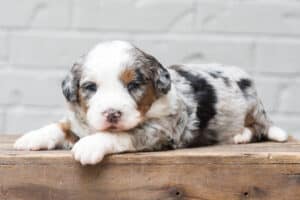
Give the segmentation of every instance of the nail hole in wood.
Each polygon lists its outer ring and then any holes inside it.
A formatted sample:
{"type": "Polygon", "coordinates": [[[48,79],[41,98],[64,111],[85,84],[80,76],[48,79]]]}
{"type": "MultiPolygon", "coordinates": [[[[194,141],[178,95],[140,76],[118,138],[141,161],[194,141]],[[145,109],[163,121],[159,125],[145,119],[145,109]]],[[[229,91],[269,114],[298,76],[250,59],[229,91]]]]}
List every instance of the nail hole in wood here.
{"type": "Polygon", "coordinates": [[[181,188],[173,187],[169,187],[168,191],[169,189],[169,194],[174,197],[176,198],[174,199],[181,199],[183,196],[184,192],[181,188]]]}

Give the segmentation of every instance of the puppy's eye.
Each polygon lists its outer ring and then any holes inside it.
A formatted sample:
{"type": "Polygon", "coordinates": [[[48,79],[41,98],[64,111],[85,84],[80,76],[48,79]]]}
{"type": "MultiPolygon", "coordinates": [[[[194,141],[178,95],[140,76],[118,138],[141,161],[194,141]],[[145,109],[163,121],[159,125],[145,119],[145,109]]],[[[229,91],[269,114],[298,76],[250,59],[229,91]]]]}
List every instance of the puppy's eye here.
{"type": "Polygon", "coordinates": [[[128,90],[131,91],[138,89],[140,85],[138,82],[133,81],[131,82],[127,85],[128,90]]]}
{"type": "Polygon", "coordinates": [[[88,83],[84,83],[81,87],[82,89],[88,91],[92,92],[96,92],[97,90],[97,85],[95,83],[91,82],[86,82],[88,83]]]}

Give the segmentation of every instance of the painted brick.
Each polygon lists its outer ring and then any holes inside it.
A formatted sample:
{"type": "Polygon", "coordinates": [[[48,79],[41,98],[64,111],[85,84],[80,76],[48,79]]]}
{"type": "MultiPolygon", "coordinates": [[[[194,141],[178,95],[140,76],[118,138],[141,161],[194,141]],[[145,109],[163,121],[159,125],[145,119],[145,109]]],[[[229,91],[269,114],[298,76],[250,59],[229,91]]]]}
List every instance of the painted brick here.
{"type": "Polygon", "coordinates": [[[6,71],[4,72],[0,72],[0,87],[1,93],[0,104],[9,105],[21,104],[24,105],[52,106],[64,106],[64,99],[61,90],[60,85],[63,78],[63,73],[36,72],[31,72],[17,71],[19,72],[11,71],[6,71]]]}
{"type": "Polygon", "coordinates": [[[10,57],[11,63],[19,65],[27,65],[41,67],[46,66],[54,67],[52,66],[61,67],[70,67],[75,60],[80,56],[84,54],[89,49],[99,41],[97,38],[83,37],[79,35],[57,34],[41,34],[38,33],[34,34],[13,34],[10,49],[10,57]]]}
{"type": "Polygon", "coordinates": [[[271,112],[278,110],[279,98],[279,93],[286,83],[285,81],[279,80],[276,78],[260,78],[262,77],[256,78],[255,76],[255,82],[259,97],[260,97],[267,112],[268,110],[268,112],[273,111],[271,112]]]}
{"type": "Polygon", "coordinates": [[[2,60],[6,59],[8,51],[8,39],[7,34],[3,33],[0,33],[0,60],[2,60]]]}
{"type": "Polygon", "coordinates": [[[7,112],[6,121],[5,128],[6,126],[5,133],[8,134],[22,134],[28,131],[34,130],[51,123],[55,122],[59,120],[63,117],[63,111],[55,111],[48,109],[40,109],[36,110],[36,109],[20,107],[16,107],[16,108],[11,109],[7,112]]]}
{"type": "Polygon", "coordinates": [[[279,115],[281,114],[277,115],[279,114],[271,116],[271,118],[275,124],[276,125],[282,128],[288,132],[288,134],[293,136],[298,139],[300,139],[300,116],[281,115],[279,115]]]}
{"type": "MultiPolygon", "coordinates": [[[[139,38],[134,39],[135,43],[141,48],[152,53],[161,60],[167,64],[178,63],[201,62],[217,62],[236,65],[252,69],[252,56],[253,52],[252,43],[250,40],[246,40],[242,41],[237,39],[232,40],[216,38],[191,39],[169,40],[170,39],[163,40],[155,38],[154,39],[146,40],[139,38]]],[[[11,53],[11,63],[19,65],[44,66],[70,66],[75,60],[98,42],[108,38],[90,36],[88,35],[60,35],[56,36],[27,34],[23,35],[17,34],[12,38],[11,53]]],[[[120,37],[115,36],[108,39],[128,39],[126,36],[120,37]]]]}
{"type": "Polygon", "coordinates": [[[256,49],[256,59],[257,69],[262,72],[268,72],[287,73],[291,73],[300,72],[300,58],[299,54],[300,50],[300,40],[277,40],[271,39],[273,40],[266,40],[257,42],[256,49]]]}
{"type": "Polygon", "coordinates": [[[184,31],[192,26],[192,17],[194,9],[194,0],[166,0],[162,1],[154,0],[140,0],[136,1],[128,0],[105,0],[101,1],[95,0],[86,1],[82,0],[75,0],[74,23],[74,27],[80,28],[114,30],[129,30],[152,31],[165,31],[173,28],[184,31]]]}
{"type": "Polygon", "coordinates": [[[61,28],[70,26],[70,21],[71,9],[70,0],[28,0],[24,1],[14,0],[0,0],[0,27],[28,27],[26,26],[35,27],[44,27],[61,28]]]}
{"type": "Polygon", "coordinates": [[[33,129],[49,123],[52,119],[57,119],[57,109],[64,108],[64,99],[61,93],[60,84],[62,77],[75,60],[98,42],[103,40],[122,39],[133,41],[141,48],[157,57],[163,64],[167,65],[177,63],[196,63],[217,62],[232,65],[238,65],[255,74],[258,92],[268,112],[274,116],[274,121],[291,133],[300,136],[299,122],[300,118],[300,108],[298,91],[299,85],[297,77],[300,73],[300,41],[297,35],[300,33],[300,0],[283,1],[275,0],[262,0],[248,1],[226,0],[222,1],[214,0],[166,0],[162,1],[154,0],[92,0],[88,1],[80,0],[28,0],[23,2],[16,0],[0,0],[0,129],[3,133],[3,127],[7,125],[6,131],[14,133],[33,129]],[[8,110],[9,119],[6,123],[6,115],[1,110],[8,110]]]}
{"type": "Polygon", "coordinates": [[[281,34],[300,34],[300,17],[299,13],[300,9],[300,1],[268,1],[264,0],[252,1],[236,1],[228,0],[220,2],[218,1],[210,1],[198,1],[196,24],[196,28],[200,31],[222,32],[241,33],[258,33],[281,34]]]}
{"type": "Polygon", "coordinates": [[[0,110],[0,135],[4,133],[4,119],[5,121],[4,117],[5,118],[4,114],[5,115],[3,111],[0,110]]]}
{"type": "Polygon", "coordinates": [[[283,112],[287,112],[300,113],[300,94],[299,90],[300,86],[300,81],[298,80],[296,81],[290,81],[290,83],[286,89],[282,92],[280,98],[280,102],[279,111],[283,112]]]}
{"type": "Polygon", "coordinates": [[[188,63],[203,63],[216,62],[231,65],[237,65],[252,71],[252,56],[253,50],[251,41],[247,40],[236,40],[224,39],[216,37],[204,37],[200,39],[184,39],[178,40],[174,39],[148,40],[135,40],[134,43],[146,51],[148,51],[158,58],[163,63],[167,65],[173,64],[188,63]]]}

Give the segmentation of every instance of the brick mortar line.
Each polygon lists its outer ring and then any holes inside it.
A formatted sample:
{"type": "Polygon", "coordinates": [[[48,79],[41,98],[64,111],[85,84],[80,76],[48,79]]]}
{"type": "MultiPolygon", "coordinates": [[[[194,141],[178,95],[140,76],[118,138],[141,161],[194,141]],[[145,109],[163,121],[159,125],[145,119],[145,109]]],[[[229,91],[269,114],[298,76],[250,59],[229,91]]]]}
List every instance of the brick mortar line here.
{"type": "Polygon", "coordinates": [[[288,72],[264,72],[254,71],[253,76],[256,78],[271,78],[281,80],[291,81],[291,77],[293,79],[299,79],[300,77],[300,72],[296,73],[288,72]]]}
{"type": "Polygon", "coordinates": [[[5,111],[11,111],[15,109],[24,109],[26,111],[30,110],[34,112],[37,111],[51,111],[51,113],[59,113],[65,110],[66,108],[66,106],[50,105],[45,105],[41,106],[37,105],[29,105],[21,104],[15,103],[17,104],[0,104],[0,110],[5,111]]]}
{"type": "MultiPolygon", "coordinates": [[[[15,72],[20,73],[25,72],[26,74],[35,73],[43,73],[47,72],[52,73],[54,73],[49,76],[54,76],[58,73],[62,73],[62,75],[68,72],[71,68],[71,63],[70,66],[67,66],[63,68],[64,69],[59,68],[63,66],[45,66],[37,65],[39,66],[20,65],[3,69],[1,67],[0,69],[0,73],[4,73],[15,72]]],[[[299,79],[300,77],[300,71],[299,73],[285,72],[260,72],[254,69],[255,70],[249,69],[244,69],[248,72],[253,72],[251,73],[254,78],[258,78],[267,79],[269,78],[276,79],[284,81],[291,81],[291,79],[299,79]]],[[[215,63],[213,62],[207,62],[207,64],[211,63],[215,63]]],[[[172,63],[175,64],[181,64],[179,63],[172,63]]]]}
{"type": "Polygon", "coordinates": [[[7,33],[14,35],[12,36],[18,35],[31,36],[29,35],[52,36],[55,34],[54,37],[61,36],[78,36],[83,38],[87,36],[103,38],[119,36],[122,37],[129,37],[135,39],[135,37],[146,37],[146,39],[155,39],[159,38],[164,39],[176,38],[191,39],[200,39],[203,37],[210,37],[232,39],[239,39],[252,40],[257,39],[262,40],[277,39],[291,41],[300,41],[300,32],[299,35],[275,34],[277,35],[271,34],[247,33],[239,33],[217,32],[194,32],[196,33],[190,32],[164,32],[160,31],[156,32],[142,31],[120,31],[106,30],[108,31],[102,30],[92,30],[94,31],[83,29],[48,29],[34,29],[28,28],[30,29],[7,29],[3,32],[9,32],[7,33]],[[98,34],[101,33],[101,35],[98,34]]]}
{"type": "MultiPolygon", "coordinates": [[[[67,72],[68,72],[69,68],[70,70],[72,65],[71,63],[70,66],[63,68],[58,68],[58,66],[45,66],[37,65],[39,66],[21,65],[11,65],[5,68],[4,67],[0,68],[0,73],[8,73],[13,72],[29,74],[33,72],[36,73],[43,73],[47,72],[50,73],[50,76],[57,75],[58,73],[62,73],[63,74],[67,72]]],[[[59,67],[61,67],[60,65],[59,67]]]]}
{"type": "MultiPolygon", "coordinates": [[[[35,74],[48,72],[51,73],[44,76],[55,76],[58,74],[62,74],[59,76],[64,76],[70,69],[72,64],[69,65],[71,66],[60,66],[48,65],[50,66],[42,65],[44,66],[38,65],[36,66],[32,65],[20,64],[16,65],[16,64],[11,65],[3,63],[5,64],[2,65],[10,65],[7,67],[1,67],[0,69],[0,73],[14,73],[12,72],[21,73],[25,73],[25,75],[30,75],[31,73],[35,74]]],[[[300,72],[297,73],[293,72],[260,72],[259,69],[255,68],[255,66],[253,66],[253,70],[251,67],[250,69],[246,68],[245,70],[250,73],[251,71],[251,73],[254,78],[263,79],[276,79],[290,82],[292,78],[296,80],[300,78],[300,72]]],[[[207,64],[211,63],[215,63],[213,62],[207,62],[207,64]]],[[[172,63],[175,64],[179,64],[177,63],[172,63]]]]}

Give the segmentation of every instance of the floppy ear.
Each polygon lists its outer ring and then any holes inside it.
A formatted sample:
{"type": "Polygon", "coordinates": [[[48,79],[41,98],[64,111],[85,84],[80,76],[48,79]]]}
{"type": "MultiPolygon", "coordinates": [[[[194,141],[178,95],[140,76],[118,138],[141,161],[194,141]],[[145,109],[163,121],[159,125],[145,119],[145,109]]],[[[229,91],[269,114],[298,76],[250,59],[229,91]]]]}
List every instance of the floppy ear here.
{"type": "Polygon", "coordinates": [[[63,95],[65,96],[66,100],[72,103],[74,103],[78,101],[78,96],[79,82],[81,77],[82,71],[82,62],[76,62],[72,67],[70,72],[64,79],[61,84],[63,95]]]}
{"type": "Polygon", "coordinates": [[[154,74],[154,86],[156,90],[158,96],[163,96],[161,95],[167,94],[171,87],[171,80],[169,72],[159,63],[159,65],[155,73],[154,74]]]}
{"type": "Polygon", "coordinates": [[[169,72],[165,69],[157,59],[150,55],[147,55],[152,73],[153,75],[153,83],[157,96],[159,97],[163,95],[167,94],[171,87],[171,80],[169,72]]]}

